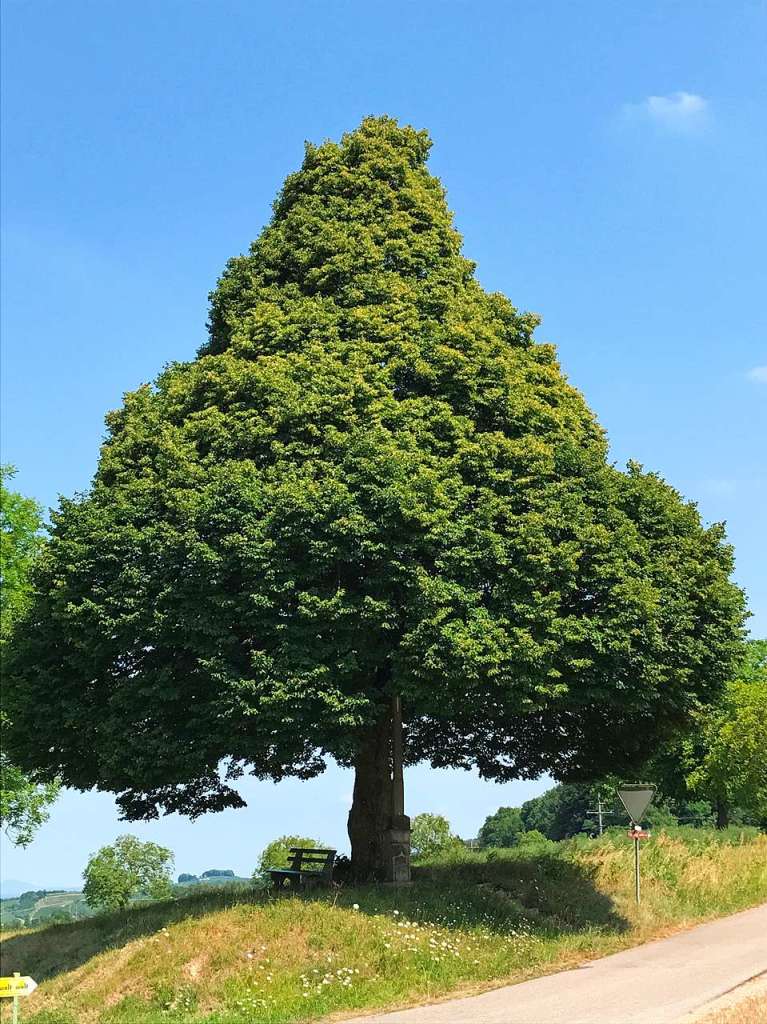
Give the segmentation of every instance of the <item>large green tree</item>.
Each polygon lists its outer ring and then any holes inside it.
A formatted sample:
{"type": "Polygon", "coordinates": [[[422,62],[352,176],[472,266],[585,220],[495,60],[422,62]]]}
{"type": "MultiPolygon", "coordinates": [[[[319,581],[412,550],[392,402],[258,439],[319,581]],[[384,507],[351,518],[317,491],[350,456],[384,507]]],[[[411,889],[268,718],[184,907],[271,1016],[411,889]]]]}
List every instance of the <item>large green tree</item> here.
{"type": "Polygon", "coordinates": [[[718,827],[726,827],[730,822],[767,824],[767,640],[750,640],[742,646],[730,676],[717,699],[697,709],[692,730],[662,746],[647,767],[647,776],[658,783],[661,794],[681,820],[699,820],[714,816],[718,827]]]}
{"type": "MultiPolygon", "coordinates": [[[[14,625],[28,608],[32,600],[30,575],[33,563],[42,545],[42,517],[40,508],[34,500],[8,488],[5,483],[14,477],[16,470],[11,465],[0,466],[0,659],[4,665],[6,650],[14,625]]],[[[40,825],[47,819],[51,803],[55,800],[59,789],[57,780],[39,785],[9,759],[3,743],[0,747],[0,826],[13,843],[24,847],[31,841],[40,825]]],[[[8,720],[5,710],[0,705],[0,741],[7,732],[8,720]]]]}
{"type": "Polygon", "coordinates": [[[83,895],[89,907],[105,910],[123,909],[133,897],[144,896],[153,899],[168,898],[172,893],[171,871],[174,859],[171,850],[150,842],[144,842],[131,835],[122,835],[111,845],[103,847],[90,858],[83,873],[84,882],[83,895]]]}
{"type": "Polygon", "coordinates": [[[521,816],[521,809],[517,807],[500,807],[497,811],[486,818],[478,834],[479,843],[481,847],[511,847],[516,845],[525,829],[521,816]]]}
{"type": "Polygon", "coordinates": [[[693,792],[711,801],[718,808],[718,824],[725,825],[733,807],[767,823],[767,640],[752,640],[746,646],[744,656],[718,703],[701,714],[697,742],[687,742],[689,752],[687,784],[693,792]]]}
{"type": "MultiPolygon", "coordinates": [[[[587,831],[592,831],[596,826],[597,816],[589,813],[596,809],[600,788],[582,784],[561,784],[524,803],[520,813],[523,826],[525,831],[537,830],[551,840],[560,840],[587,831]]],[[[613,810],[608,791],[605,786],[602,790],[606,812],[613,810]]],[[[613,817],[605,816],[605,824],[616,823],[613,817]]]]}
{"type": "Polygon", "coordinates": [[[61,503],[37,578],[39,595],[12,659],[13,750],[20,762],[63,777],[70,786],[111,790],[130,819],[171,811],[194,814],[243,804],[233,784],[244,771],[263,778],[309,777],[323,771],[328,756],[356,771],[349,830],[357,873],[381,872],[392,801],[390,710],[393,694],[402,697],[407,761],[477,768],[487,778],[508,779],[550,771],[561,777],[628,771],[645,758],[648,745],[685,727],[699,702],[713,698],[727,674],[744,616],[742,595],[730,581],[732,559],[721,526],[702,527],[697,510],[661,479],[633,464],[623,473],[608,462],[605,435],[578,391],[564,379],[552,347],[532,338],[539,319],[480,286],[451,221],[442,186],[427,170],[428,134],[372,117],[338,143],[307,145],[303,166],[285,181],[270,222],[246,254],[231,260],[211,297],[209,340],[190,363],[172,365],[112,413],[93,486],[86,495],[61,503]]]}

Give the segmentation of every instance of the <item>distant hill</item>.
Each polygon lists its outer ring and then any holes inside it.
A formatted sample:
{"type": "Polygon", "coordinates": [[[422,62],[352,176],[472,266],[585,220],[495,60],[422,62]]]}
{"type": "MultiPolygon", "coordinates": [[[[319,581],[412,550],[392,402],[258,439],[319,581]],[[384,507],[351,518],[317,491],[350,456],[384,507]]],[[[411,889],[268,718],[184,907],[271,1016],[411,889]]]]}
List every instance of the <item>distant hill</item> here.
{"type": "Polygon", "coordinates": [[[27,927],[33,927],[46,922],[78,920],[92,916],[93,912],[86,904],[81,892],[61,890],[28,890],[15,897],[0,901],[0,926],[6,930],[27,927]]]}
{"type": "Polygon", "coordinates": [[[206,873],[201,876],[196,876],[185,874],[181,874],[177,883],[175,883],[175,888],[186,890],[196,886],[217,886],[238,883],[240,884],[245,883],[252,884],[252,879],[238,876],[233,873],[229,874],[208,874],[206,873]]]}
{"type": "MultiPolygon", "coordinates": [[[[34,927],[47,922],[79,920],[93,916],[96,912],[87,906],[81,891],[60,889],[34,889],[30,887],[14,896],[0,900],[0,927],[5,930],[34,927]]],[[[174,889],[179,895],[188,893],[195,888],[204,889],[244,883],[252,886],[252,879],[236,876],[233,872],[211,871],[200,876],[184,875],[178,876],[184,880],[174,884],[174,889]]],[[[134,902],[145,902],[146,897],[140,895],[134,902]]]]}
{"type": "Polygon", "coordinates": [[[81,883],[59,884],[44,884],[5,878],[0,881],[0,900],[4,900],[16,898],[25,892],[37,890],[45,890],[51,892],[78,892],[81,888],[81,883]]]}
{"type": "Polygon", "coordinates": [[[176,886],[187,887],[197,885],[237,883],[247,882],[251,883],[252,879],[241,876],[237,876],[233,870],[229,869],[209,869],[198,875],[187,873],[182,873],[178,875],[176,886]]]}

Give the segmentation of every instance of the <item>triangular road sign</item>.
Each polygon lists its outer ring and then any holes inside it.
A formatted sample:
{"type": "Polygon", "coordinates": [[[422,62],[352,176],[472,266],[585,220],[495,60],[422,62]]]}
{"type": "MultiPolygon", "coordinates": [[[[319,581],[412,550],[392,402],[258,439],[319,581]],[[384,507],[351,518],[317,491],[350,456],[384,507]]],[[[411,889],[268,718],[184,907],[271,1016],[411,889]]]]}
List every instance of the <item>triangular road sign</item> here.
{"type": "Polygon", "coordinates": [[[641,823],[643,816],[651,802],[655,793],[655,787],[646,785],[623,785],[616,790],[633,823],[641,823]]]}

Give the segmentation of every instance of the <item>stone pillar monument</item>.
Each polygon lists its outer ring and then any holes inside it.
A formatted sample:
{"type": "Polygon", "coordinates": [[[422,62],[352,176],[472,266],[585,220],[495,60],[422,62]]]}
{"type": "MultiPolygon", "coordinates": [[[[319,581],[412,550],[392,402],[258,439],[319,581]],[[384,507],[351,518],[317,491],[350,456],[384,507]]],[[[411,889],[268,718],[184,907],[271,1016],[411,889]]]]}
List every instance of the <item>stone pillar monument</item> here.
{"type": "Polygon", "coordinates": [[[410,819],[404,812],[404,790],[401,699],[397,694],[392,701],[392,814],[386,840],[386,881],[395,884],[407,884],[411,881],[410,858],[410,819]]]}

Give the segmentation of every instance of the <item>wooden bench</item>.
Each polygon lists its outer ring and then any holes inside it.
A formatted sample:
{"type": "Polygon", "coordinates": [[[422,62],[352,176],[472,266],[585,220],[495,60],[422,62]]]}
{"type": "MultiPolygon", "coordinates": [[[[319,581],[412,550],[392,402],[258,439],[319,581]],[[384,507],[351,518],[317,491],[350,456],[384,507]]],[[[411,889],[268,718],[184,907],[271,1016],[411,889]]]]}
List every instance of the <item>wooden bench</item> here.
{"type": "Polygon", "coordinates": [[[332,850],[301,848],[290,848],[289,867],[268,870],[274,887],[279,889],[284,887],[286,882],[290,882],[291,887],[303,888],[308,885],[331,884],[336,851],[332,850]]]}

